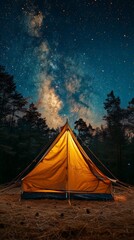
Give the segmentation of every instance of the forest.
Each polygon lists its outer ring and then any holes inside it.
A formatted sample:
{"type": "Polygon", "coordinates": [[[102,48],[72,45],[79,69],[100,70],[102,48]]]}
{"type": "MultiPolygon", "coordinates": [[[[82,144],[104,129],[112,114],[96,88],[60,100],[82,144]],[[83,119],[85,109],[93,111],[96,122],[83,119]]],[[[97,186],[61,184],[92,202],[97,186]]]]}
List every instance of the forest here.
{"type": "MultiPolygon", "coordinates": [[[[45,150],[57,135],[60,129],[50,129],[47,124],[46,119],[41,116],[41,114],[34,103],[29,103],[27,99],[22,96],[18,91],[12,75],[8,74],[3,66],[0,66],[0,184],[8,182],[12,180],[34,161],[38,161],[39,155],[43,148],[45,150]]],[[[87,124],[82,118],[78,119],[74,122],[74,132],[77,136],[78,140],[85,150],[90,156],[93,162],[104,172],[110,177],[114,176],[124,182],[130,184],[134,184],[134,179],[133,175],[134,171],[134,98],[130,99],[126,108],[122,108],[121,105],[120,97],[116,96],[112,90],[107,95],[104,104],[105,114],[103,118],[105,122],[104,126],[94,128],[91,124],[87,124]],[[113,175],[111,175],[107,168],[111,171],[113,175]]]]}

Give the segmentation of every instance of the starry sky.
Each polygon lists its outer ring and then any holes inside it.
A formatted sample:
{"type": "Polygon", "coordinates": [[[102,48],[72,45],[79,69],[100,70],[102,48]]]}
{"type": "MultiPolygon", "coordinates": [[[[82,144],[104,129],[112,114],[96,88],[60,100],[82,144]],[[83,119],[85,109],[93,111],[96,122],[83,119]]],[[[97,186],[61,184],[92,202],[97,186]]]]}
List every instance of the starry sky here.
{"type": "Polygon", "coordinates": [[[48,126],[55,128],[62,125],[68,117],[71,124],[80,118],[94,126],[99,126],[103,123],[102,119],[105,113],[103,104],[109,92],[113,90],[116,96],[121,98],[122,107],[127,107],[128,103],[134,96],[134,0],[32,0],[0,0],[0,64],[6,67],[6,71],[14,76],[14,80],[18,90],[23,96],[28,98],[29,102],[34,102],[42,114],[46,118],[48,126]]]}

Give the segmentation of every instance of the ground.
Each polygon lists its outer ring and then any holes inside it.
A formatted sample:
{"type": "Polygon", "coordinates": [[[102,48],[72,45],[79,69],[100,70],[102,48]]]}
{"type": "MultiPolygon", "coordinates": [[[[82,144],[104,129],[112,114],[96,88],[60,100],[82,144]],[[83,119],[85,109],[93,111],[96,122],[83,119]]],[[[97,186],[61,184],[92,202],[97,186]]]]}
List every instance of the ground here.
{"type": "Polygon", "coordinates": [[[63,240],[67,239],[72,240],[74,239],[81,240],[132,240],[134,235],[134,188],[124,189],[116,188],[114,194],[115,200],[109,202],[103,201],[91,201],[73,200],[70,202],[66,200],[21,200],[20,195],[20,188],[17,187],[13,188],[8,188],[4,190],[0,187],[0,240],[63,240]]]}

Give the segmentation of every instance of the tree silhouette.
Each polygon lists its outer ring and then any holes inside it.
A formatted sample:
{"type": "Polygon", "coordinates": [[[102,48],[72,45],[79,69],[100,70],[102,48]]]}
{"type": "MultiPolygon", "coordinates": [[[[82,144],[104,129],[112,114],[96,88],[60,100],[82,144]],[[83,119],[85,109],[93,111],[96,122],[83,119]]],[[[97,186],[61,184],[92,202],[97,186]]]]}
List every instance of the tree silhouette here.
{"type": "Polygon", "coordinates": [[[115,96],[113,91],[111,91],[107,96],[107,98],[104,103],[104,107],[107,113],[104,117],[105,122],[106,120],[108,134],[110,139],[113,146],[113,157],[115,158],[117,166],[117,174],[119,178],[122,178],[122,173],[123,157],[122,152],[123,146],[125,143],[125,131],[123,123],[124,115],[123,116],[123,111],[120,106],[120,98],[115,96]]]}
{"type": "Polygon", "coordinates": [[[11,113],[11,107],[13,95],[16,88],[15,83],[13,81],[13,76],[9,75],[10,74],[5,73],[5,68],[1,66],[0,69],[0,120],[1,124],[4,124],[5,126],[8,119],[7,118],[11,113]]]}
{"type": "Polygon", "coordinates": [[[16,90],[16,85],[14,81],[12,76],[6,73],[4,67],[0,67],[0,137],[0,182],[5,182],[11,180],[18,173],[26,167],[29,162],[33,160],[40,151],[43,146],[48,143],[49,133],[49,129],[46,123],[46,119],[41,117],[41,115],[38,111],[35,105],[32,102],[27,108],[27,102],[25,98],[16,90]]]}
{"type": "Polygon", "coordinates": [[[13,76],[9,75],[10,74],[5,73],[5,69],[4,67],[0,67],[0,123],[5,126],[7,124],[11,126],[13,125],[13,123],[18,119],[16,118],[20,117],[19,113],[24,111],[24,107],[27,103],[27,102],[20,93],[18,93],[16,89],[16,85],[13,79],[13,76]]]}
{"type": "Polygon", "coordinates": [[[74,128],[78,131],[78,137],[82,139],[87,145],[88,146],[92,138],[94,130],[92,126],[90,125],[92,124],[87,125],[85,121],[81,118],[79,120],[75,121],[74,125],[75,124],[74,128]]]}

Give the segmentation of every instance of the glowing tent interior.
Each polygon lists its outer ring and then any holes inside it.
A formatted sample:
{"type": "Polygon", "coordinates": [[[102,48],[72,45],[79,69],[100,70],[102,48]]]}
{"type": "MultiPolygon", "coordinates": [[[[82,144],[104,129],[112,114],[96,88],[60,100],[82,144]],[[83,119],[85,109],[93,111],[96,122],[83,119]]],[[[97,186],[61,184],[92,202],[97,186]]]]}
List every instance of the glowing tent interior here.
{"type": "Polygon", "coordinates": [[[112,191],[112,184],[111,180],[100,171],[91,160],[82,147],[76,138],[70,127],[68,123],[66,123],[57,137],[43,156],[39,161],[32,171],[27,174],[22,180],[22,192],[21,197],[24,199],[56,198],[57,199],[81,199],[104,200],[113,200],[112,191]]]}

